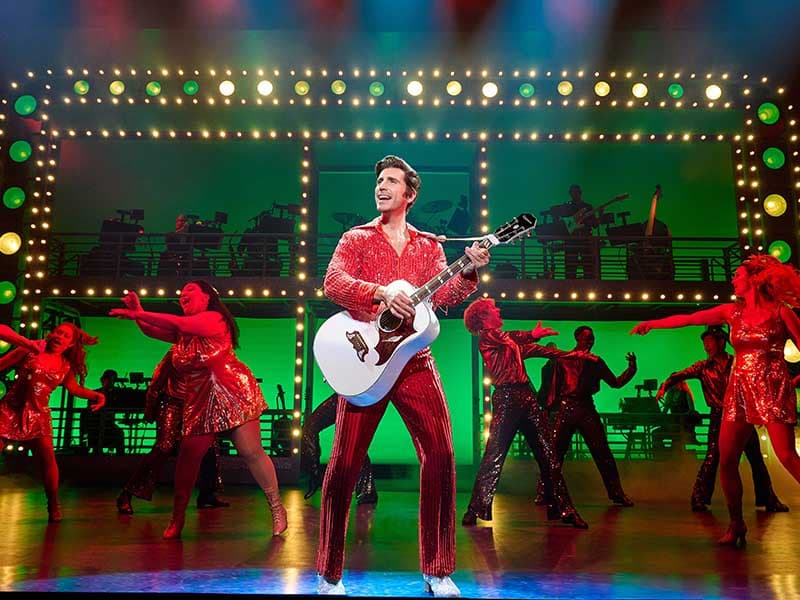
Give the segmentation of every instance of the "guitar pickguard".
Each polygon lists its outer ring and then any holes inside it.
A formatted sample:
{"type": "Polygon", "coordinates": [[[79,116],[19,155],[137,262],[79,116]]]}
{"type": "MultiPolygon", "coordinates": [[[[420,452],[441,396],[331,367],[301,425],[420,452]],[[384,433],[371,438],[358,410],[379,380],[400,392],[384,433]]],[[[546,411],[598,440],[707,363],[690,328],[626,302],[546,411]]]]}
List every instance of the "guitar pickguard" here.
{"type": "Polygon", "coordinates": [[[404,319],[403,323],[395,330],[391,332],[386,332],[379,329],[379,340],[375,347],[375,349],[379,356],[375,366],[384,365],[391,357],[398,345],[416,331],[413,326],[413,321],[410,319],[404,319]]]}
{"type": "Polygon", "coordinates": [[[362,363],[365,362],[365,357],[369,350],[365,340],[359,331],[354,331],[350,332],[346,331],[345,333],[346,337],[356,352],[358,358],[362,363]]]}

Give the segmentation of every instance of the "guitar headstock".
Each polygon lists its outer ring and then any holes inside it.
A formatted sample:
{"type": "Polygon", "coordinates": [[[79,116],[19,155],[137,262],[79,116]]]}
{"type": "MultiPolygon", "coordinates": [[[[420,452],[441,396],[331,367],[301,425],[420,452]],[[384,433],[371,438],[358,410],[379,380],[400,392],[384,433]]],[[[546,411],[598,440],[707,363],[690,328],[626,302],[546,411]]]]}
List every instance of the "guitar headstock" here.
{"type": "Polygon", "coordinates": [[[517,239],[527,233],[528,235],[535,228],[537,221],[536,217],[529,213],[523,213],[503,224],[494,231],[493,236],[498,243],[508,243],[517,239]]]}

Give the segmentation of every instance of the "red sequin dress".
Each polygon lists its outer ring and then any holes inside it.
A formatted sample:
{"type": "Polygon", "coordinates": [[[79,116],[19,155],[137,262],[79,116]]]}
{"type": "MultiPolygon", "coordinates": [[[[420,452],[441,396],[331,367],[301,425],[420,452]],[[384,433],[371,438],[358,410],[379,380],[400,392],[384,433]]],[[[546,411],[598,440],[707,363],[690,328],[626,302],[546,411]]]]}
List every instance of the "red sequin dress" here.
{"type": "Polygon", "coordinates": [[[54,389],[64,382],[70,371],[70,364],[63,359],[58,367],[44,367],[38,359],[39,355],[29,352],[17,367],[17,378],[4,397],[0,401],[0,438],[10,440],[21,441],[52,436],[52,420],[49,405],[50,396],[54,389]]]}
{"type": "Polygon", "coordinates": [[[230,334],[226,331],[216,336],[201,336],[180,334],[172,349],[172,360],[177,376],[170,378],[168,390],[170,395],[183,400],[183,436],[198,435],[226,431],[259,417],[267,407],[262,393],[250,369],[234,355],[230,334]]]}
{"type": "Polygon", "coordinates": [[[797,400],[784,357],[784,345],[789,336],[778,310],[762,323],[753,325],[742,318],[743,306],[737,304],[730,317],[730,340],[735,352],[734,362],[724,402],[723,415],[724,420],[751,423],[757,425],[769,423],[783,423],[792,424],[797,422],[797,400]]]}

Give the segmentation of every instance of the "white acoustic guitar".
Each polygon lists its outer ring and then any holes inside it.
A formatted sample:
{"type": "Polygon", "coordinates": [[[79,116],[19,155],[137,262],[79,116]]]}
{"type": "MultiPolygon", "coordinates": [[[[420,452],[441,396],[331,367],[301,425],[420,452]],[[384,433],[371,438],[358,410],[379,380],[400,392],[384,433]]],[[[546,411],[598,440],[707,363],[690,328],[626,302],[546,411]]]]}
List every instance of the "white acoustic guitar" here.
{"type": "MultiPolygon", "coordinates": [[[[467,256],[463,256],[418,289],[405,280],[397,280],[385,287],[390,290],[401,290],[408,294],[416,306],[416,316],[412,319],[401,319],[385,308],[370,321],[355,320],[348,311],[339,312],[325,321],[316,334],[313,345],[315,358],[328,384],[340,395],[356,406],[369,406],[376,403],[388,394],[407,362],[418,352],[432,343],[439,333],[439,323],[431,304],[431,296],[442,286],[471,264],[467,256]]],[[[484,248],[511,242],[535,228],[536,219],[532,214],[524,213],[511,220],[480,241],[479,245],[484,248]]]]}

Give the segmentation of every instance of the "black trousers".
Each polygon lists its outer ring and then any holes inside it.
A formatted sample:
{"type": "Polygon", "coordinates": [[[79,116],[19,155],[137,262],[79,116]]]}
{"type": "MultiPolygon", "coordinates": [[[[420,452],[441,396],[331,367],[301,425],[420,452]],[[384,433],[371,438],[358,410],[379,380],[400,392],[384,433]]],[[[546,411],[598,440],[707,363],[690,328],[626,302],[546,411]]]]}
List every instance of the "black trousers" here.
{"type": "Polygon", "coordinates": [[[517,431],[522,431],[539,465],[547,503],[557,508],[562,514],[575,510],[562,474],[559,460],[551,445],[547,416],[536,401],[535,395],[529,384],[515,384],[497,387],[492,396],[492,417],[489,437],[473,488],[469,509],[483,520],[492,520],[492,504],[506,456],[517,431]]]}
{"type": "Polygon", "coordinates": [[[613,500],[624,495],[616,462],[611,452],[604,426],[591,399],[587,400],[577,400],[573,398],[562,399],[558,407],[553,426],[553,437],[555,450],[562,465],[570,446],[573,435],[577,432],[581,434],[594,460],[606,488],[609,498],[613,500]]]}

